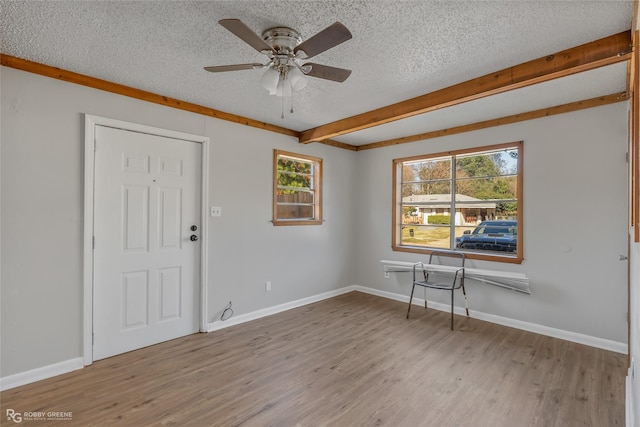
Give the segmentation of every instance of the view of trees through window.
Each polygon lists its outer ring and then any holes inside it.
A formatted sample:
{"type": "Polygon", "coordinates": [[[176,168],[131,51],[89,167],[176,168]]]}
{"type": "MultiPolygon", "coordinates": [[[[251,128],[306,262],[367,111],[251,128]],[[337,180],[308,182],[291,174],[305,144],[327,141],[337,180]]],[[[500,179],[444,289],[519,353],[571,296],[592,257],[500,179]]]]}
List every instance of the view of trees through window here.
{"type": "Polygon", "coordinates": [[[399,184],[396,188],[396,202],[400,210],[396,214],[396,228],[399,232],[394,245],[433,248],[455,249],[476,252],[515,256],[518,251],[518,219],[519,196],[518,192],[520,143],[478,149],[473,152],[465,151],[395,161],[399,184]]]}
{"type": "Polygon", "coordinates": [[[321,159],[309,158],[276,151],[274,198],[274,221],[281,220],[304,220],[308,221],[317,220],[319,216],[317,175],[321,168],[321,159]]]}

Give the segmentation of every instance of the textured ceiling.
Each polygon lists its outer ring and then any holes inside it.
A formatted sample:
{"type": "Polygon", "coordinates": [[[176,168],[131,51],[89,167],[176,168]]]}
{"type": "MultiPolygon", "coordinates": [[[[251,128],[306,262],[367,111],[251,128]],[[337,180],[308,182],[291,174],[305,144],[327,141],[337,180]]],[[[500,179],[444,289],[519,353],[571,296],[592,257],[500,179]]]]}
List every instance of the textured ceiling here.
{"type": "MultiPolygon", "coordinates": [[[[631,25],[632,1],[265,1],[0,1],[0,50],[4,53],[300,131],[394,103],[629,29],[631,25]],[[353,73],[344,84],[311,78],[307,87],[293,96],[295,114],[288,114],[289,105],[285,103],[285,119],[280,119],[282,99],[271,96],[259,85],[260,69],[214,74],[203,71],[204,66],[266,61],[265,57],[216,23],[223,18],[239,18],[258,34],[273,26],[288,26],[300,31],[304,40],[338,20],[351,30],[353,39],[313,58],[314,62],[351,69],[353,73]]],[[[336,139],[356,145],[448,127],[441,124],[457,125],[503,116],[625,90],[625,65],[616,65],[538,85],[547,89],[527,88],[343,136],[336,139]]]]}

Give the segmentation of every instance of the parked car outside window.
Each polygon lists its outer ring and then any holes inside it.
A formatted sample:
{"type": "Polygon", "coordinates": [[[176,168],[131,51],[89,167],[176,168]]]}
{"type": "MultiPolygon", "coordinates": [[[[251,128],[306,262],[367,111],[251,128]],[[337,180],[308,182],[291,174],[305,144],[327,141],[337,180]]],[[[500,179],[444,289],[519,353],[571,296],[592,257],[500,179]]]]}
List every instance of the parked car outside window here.
{"type": "Polygon", "coordinates": [[[456,238],[456,248],[475,250],[486,250],[504,252],[517,252],[517,221],[509,220],[497,221],[484,221],[480,224],[472,231],[466,230],[462,236],[456,238]]]}

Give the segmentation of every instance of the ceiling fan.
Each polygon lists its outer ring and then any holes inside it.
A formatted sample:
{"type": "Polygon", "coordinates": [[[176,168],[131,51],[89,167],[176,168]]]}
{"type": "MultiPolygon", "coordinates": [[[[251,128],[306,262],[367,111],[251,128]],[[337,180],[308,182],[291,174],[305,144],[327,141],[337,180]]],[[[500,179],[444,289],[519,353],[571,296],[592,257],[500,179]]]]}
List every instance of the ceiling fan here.
{"type": "Polygon", "coordinates": [[[261,37],[238,19],[225,19],[218,21],[221,25],[255,49],[269,58],[267,63],[253,63],[204,67],[209,72],[221,72],[256,69],[267,69],[261,78],[261,84],[268,90],[270,95],[284,97],[291,96],[293,92],[303,89],[306,85],[308,76],[339,82],[343,82],[351,75],[351,70],[323,65],[304,61],[311,58],[352,38],[350,31],[341,22],[336,22],[303,42],[301,36],[297,31],[287,27],[274,27],[263,32],[261,37]]]}

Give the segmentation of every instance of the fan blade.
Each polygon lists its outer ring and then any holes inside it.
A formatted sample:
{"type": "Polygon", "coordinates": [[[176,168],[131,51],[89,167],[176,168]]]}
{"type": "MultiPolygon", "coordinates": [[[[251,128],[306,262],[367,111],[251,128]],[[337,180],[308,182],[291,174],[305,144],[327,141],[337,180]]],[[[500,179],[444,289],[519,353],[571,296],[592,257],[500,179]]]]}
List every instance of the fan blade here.
{"type": "Polygon", "coordinates": [[[308,65],[311,66],[311,71],[306,74],[309,76],[340,82],[344,82],[351,74],[351,70],[318,64],[312,63],[305,63],[303,67],[308,65]]]}
{"type": "Polygon", "coordinates": [[[238,64],[232,65],[214,66],[204,67],[205,70],[211,72],[222,72],[231,71],[244,70],[255,69],[264,67],[264,64],[258,63],[251,63],[247,64],[238,64]]]}
{"type": "Polygon", "coordinates": [[[334,23],[310,38],[303,42],[294,49],[294,54],[302,50],[306,55],[306,59],[311,58],[350,39],[352,38],[352,34],[350,32],[344,25],[339,22],[334,23]]]}
{"type": "Polygon", "coordinates": [[[273,49],[259,36],[245,24],[238,19],[223,19],[217,22],[248,44],[261,53],[264,51],[273,51],[273,49]]]}

